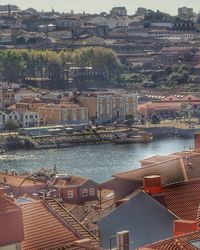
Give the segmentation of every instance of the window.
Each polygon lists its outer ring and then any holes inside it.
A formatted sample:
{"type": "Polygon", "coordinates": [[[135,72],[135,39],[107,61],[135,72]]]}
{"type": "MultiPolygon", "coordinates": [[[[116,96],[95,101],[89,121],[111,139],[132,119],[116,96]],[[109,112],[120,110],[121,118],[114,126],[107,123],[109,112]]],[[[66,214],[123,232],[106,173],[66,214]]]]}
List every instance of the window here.
{"type": "Polygon", "coordinates": [[[89,196],[94,196],[95,192],[94,188],[90,188],[89,191],[89,196]]]}
{"type": "Polygon", "coordinates": [[[67,193],[68,199],[72,199],[73,197],[73,190],[69,190],[67,193]]]}
{"type": "Polygon", "coordinates": [[[88,195],[88,189],[83,189],[82,191],[82,195],[83,197],[87,197],[88,195]]]}

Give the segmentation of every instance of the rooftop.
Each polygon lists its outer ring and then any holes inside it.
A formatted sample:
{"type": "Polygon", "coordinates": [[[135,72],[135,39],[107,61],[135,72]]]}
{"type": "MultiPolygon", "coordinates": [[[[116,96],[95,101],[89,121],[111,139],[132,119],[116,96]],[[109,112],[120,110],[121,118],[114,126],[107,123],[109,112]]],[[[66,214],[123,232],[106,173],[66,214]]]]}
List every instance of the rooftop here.
{"type": "Polygon", "coordinates": [[[49,249],[54,249],[80,239],[79,237],[72,232],[72,230],[63,225],[59,219],[54,216],[51,212],[45,205],[43,201],[34,201],[29,203],[23,204],[21,205],[23,218],[25,239],[22,244],[23,250],[49,249]]]}

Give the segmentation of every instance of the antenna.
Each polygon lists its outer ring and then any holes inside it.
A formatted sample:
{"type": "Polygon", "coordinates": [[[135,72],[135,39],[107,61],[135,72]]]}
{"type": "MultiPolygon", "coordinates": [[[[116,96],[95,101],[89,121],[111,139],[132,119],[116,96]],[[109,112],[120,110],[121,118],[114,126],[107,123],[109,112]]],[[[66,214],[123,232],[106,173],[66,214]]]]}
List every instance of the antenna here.
{"type": "Polygon", "coordinates": [[[8,13],[9,19],[11,16],[11,7],[9,3],[8,5],[8,13]]]}

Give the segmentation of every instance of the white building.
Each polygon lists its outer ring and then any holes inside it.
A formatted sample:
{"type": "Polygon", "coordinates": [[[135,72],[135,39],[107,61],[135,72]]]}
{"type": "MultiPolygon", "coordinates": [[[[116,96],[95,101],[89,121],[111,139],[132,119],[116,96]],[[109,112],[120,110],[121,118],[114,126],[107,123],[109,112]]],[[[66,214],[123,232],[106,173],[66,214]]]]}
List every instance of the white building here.
{"type": "Polygon", "coordinates": [[[40,122],[39,115],[37,112],[27,111],[20,111],[20,123],[21,127],[25,128],[26,127],[32,127],[39,126],[40,122]]]}
{"type": "Polygon", "coordinates": [[[138,102],[138,98],[136,94],[132,94],[130,95],[124,95],[114,96],[110,95],[106,96],[105,95],[101,96],[97,96],[97,118],[101,124],[102,121],[103,122],[124,121],[127,115],[132,115],[136,120],[137,118],[138,102]]]}
{"type": "Polygon", "coordinates": [[[20,125],[20,113],[16,111],[8,110],[0,110],[0,129],[4,129],[7,122],[10,121],[11,121],[17,125],[20,125]]]}

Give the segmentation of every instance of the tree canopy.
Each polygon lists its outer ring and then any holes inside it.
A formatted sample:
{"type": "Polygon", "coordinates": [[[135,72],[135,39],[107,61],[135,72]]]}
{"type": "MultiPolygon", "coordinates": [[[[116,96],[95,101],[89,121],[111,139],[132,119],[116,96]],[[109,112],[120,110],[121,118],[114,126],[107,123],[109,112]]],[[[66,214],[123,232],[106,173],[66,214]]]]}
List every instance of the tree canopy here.
{"type": "Polygon", "coordinates": [[[48,50],[44,50],[12,49],[4,50],[0,50],[0,80],[11,82],[23,81],[28,78],[30,79],[39,78],[44,79],[48,79],[51,81],[57,81],[64,80],[65,71],[68,69],[66,65],[72,65],[77,68],[85,68],[90,67],[95,75],[102,75],[105,79],[110,79],[118,74],[121,65],[116,55],[113,50],[100,47],[90,47],[86,48],[83,48],[72,51],[68,50],[64,50],[59,52],[48,50]]]}

